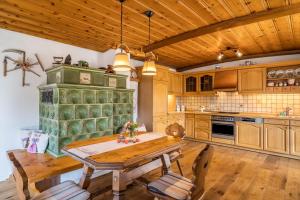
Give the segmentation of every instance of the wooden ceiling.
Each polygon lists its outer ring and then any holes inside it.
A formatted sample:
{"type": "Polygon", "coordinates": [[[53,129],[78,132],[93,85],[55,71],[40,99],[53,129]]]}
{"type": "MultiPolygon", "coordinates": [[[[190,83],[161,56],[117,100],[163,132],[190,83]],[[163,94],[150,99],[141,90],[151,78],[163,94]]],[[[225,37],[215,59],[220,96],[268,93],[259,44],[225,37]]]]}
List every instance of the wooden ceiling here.
{"type": "MultiPolygon", "coordinates": [[[[229,47],[238,48],[244,55],[249,57],[257,55],[272,55],[276,52],[283,52],[287,53],[291,50],[300,50],[300,0],[127,0],[124,4],[124,41],[132,49],[143,49],[153,50],[158,57],[160,63],[182,70],[201,66],[205,63],[214,63],[219,52],[229,47]],[[155,14],[152,18],[152,33],[151,37],[154,44],[147,46],[148,30],[148,18],[141,13],[149,9],[153,10],[155,14]],[[253,18],[256,14],[265,13],[264,17],[253,18]],[[277,8],[280,12],[274,14],[277,8]],[[293,7],[293,9],[283,9],[293,7]],[[190,34],[194,31],[194,35],[190,34]]],[[[120,39],[120,3],[114,0],[0,0],[0,27],[7,29],[82,47],[103,52],[113,47],[120,39]]],[[[234,53],[227,53],[227,59],[235,59],[234,53]]]]}

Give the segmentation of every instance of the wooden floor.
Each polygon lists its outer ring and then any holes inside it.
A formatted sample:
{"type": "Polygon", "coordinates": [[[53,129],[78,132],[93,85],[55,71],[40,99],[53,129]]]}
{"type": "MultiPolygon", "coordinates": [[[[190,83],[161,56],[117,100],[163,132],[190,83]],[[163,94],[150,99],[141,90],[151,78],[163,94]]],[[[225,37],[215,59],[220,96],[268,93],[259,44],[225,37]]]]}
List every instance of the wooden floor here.
{"type": "MultiPolygon", "coordinates": [[[[204,199],[209,200],[217,200],[221,199],[234,200],[255,200],[257,199],[272,200],[280,199],[285,200],[289,199],[294,200],[300,200],[300,161],[291,159],[268,155],[259,153],[219,146],[215,146],[215,151],[212,163],[206,181],[206,194],[204,199]]],[[[184,158],[180,160],[186,177],[191,177],[191,165],[197,153],[201,148],[203,144],[195,142],[187,142],[184,148],[184,158]]],[[[126,195],[128,199],[132,200],[149,199],[153,199],[141,185],[133,185],[128,188],[126,195]]],[[[12,179],[4,182],[0,183],[0,200],[7,199],[16,199],[15,187],[12,179]]],[[[111,199],[112,195],[111,192],[99,196],[95,198],[101,200],[111,199]]],[[[157,170],[148,175],[147,178],[154,179],[159,176],[161,171],[157,170]]],[[[174,171],[178,171],[174,165],[174,171]]]]}

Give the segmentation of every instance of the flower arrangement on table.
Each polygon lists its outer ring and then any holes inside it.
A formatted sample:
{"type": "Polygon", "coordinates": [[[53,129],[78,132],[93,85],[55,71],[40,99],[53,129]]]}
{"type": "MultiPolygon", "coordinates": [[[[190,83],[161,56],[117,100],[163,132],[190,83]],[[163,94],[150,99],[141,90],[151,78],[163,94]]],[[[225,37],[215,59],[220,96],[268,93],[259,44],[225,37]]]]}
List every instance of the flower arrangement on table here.
{"type": "Polygon", "coordinates": [[[138,124],[132,121],[128,121],[123,127],[122,131],[117,140],[118,143],[122,143],[121,142],[128,144],[127,143],[131,142],[136,143],[134,142],[139,142],[139,139],[135,136],[137,136],[137,132],[138,124]],[[128,135],[128,137],[124,136],[127,135],[128,135]],[[126,134],[127,133],[129,134],[126,134]]]}

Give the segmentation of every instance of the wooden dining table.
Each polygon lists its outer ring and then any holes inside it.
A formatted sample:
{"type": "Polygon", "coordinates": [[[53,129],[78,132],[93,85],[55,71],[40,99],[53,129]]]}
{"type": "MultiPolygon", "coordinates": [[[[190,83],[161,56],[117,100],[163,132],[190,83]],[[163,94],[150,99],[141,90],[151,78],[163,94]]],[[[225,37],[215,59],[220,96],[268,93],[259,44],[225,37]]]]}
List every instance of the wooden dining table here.
{"type": "Polygon", "coordinates": [[[64,153],[81,162],[84,164],[84,175],[80,181],[80,185],[87,188],[91,176],[94,170],[112,170],[112,182],[113,198],[114,200],[125,199],[125,192],[128,185],[136,179],[153,170],[163,166],[161,155],[171,153],[175,151],[180,151],[182,144],[182,139],[155,133],[146,133],[136,137],[141,138],[139,142],[126,144],[117,142],[118,135],[109,136],[81,141],[75,142],[65,146],[62,150],[64,153]]]}

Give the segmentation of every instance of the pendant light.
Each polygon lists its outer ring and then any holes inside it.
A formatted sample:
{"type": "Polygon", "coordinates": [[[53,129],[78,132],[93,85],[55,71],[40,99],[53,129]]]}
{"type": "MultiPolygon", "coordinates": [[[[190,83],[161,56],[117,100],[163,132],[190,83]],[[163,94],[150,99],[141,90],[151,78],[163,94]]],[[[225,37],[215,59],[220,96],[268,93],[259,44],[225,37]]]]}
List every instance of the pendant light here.
{"type": "Polygon", "coordinates": [[[131,70],[130,63],[127,53],[129,52],[128,50],[125,52],[123,52],[125,45],[125,49],[128,49],[126,45],[124,44],[123,43],[123,2],[125,2],[125,0],[119,0],[119,1],[121,4],[121,35],[119,48],[121,49],[121,52],[116,54],[114,60],[113,65],[113,69],[116,71],[129,71],[131,70]]]}
{"type": "MultiPolygon", "coordinates": [[[[149,75],[151,76],[156,75],[155,56],[152,52],[147,52],[145,57],[144,66],[143,64],[142,74],[145,75],[149,75]]],[[[149,27],[148,29],[149,33],[148,44],[150,45],[151,40],[150,39],[150,32],[151,18],[153,15],[154,14],[153,11],[149,10],[144,13],[148,18],[149,20],[149,27]]]]}

